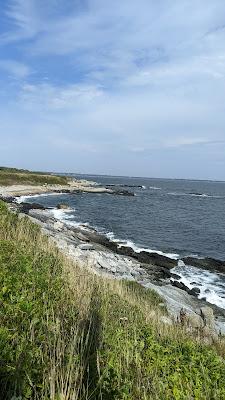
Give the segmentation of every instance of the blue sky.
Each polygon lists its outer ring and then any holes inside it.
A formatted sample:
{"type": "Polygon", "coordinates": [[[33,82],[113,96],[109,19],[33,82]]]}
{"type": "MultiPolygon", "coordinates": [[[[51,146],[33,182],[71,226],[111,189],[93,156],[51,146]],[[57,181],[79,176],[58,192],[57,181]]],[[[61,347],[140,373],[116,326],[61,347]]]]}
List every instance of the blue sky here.
{"type": "Polygon", "coordinates": [[[11,0],[10,0],[0,0],[0,165],[5,165],[36,169],[75,172],[158,177],[214,179],[225,180],[225,0],[11,0]]]}

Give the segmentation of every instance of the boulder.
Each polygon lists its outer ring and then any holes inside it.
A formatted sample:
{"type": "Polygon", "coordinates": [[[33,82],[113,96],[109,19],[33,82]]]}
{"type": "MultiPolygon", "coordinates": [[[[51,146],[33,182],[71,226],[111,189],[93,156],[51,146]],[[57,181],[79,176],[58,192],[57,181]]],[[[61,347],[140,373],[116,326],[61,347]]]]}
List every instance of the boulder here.
{"type": "Polygon", "coordinates": [[[120,254],[125,255],[131,257],[138,258],[136,257],[138,253],[135,252],[131,247],[125,246],[119,246],[121,247],[117,247],[117,252],[120,254]]]}
{"type": "Polygon", "coordinates": [[[61,231],[63,229],[64,225],[61,221],[58,221],[53,224],[53,228],[58,231],[61,231]]]}
{"type": "Polygon", "coordinates": [[[188,293],[192,295],[197,296],[200,294],[200,289],[197,287],[193,287],[195,288],[189,289],[188,293]]]}
{"type": "Polygon", "coordinates": [[[189,314],[187,318],[187,322],[190,327],[195,330],[202,330],[204,326],[204,323],[200,315],[196,314],[189,314]]]}
{"type": "Polygon", "coordinates": [[[176,287],[182,290],[188,291],[189,289],[184,283],[179,281],[173,280],[171,280],[171,284],[176,287]]]}
{"type": "Polygon", "coordinates": [[[166,316],[161,316],[159,320],[160,320],[160,322],[166,325],[168,325],[172,326],[173,324],[173,323],[172,319],[166,316]]]}
{"type": "Polygon", "coordinates": [[[70,209],[70,206],[66,204],[62,203],[61,203],[57,205],[57,209],[70,209]]]}
{"type": "Polygon", "coordinates": [[[171,278],[173,278],[175,280],[179,280],[181,277],[178,275],[174,273],[171,273],[171,278]]]}
{"type": "Polygon", "coordinates": [[[204,326],[207,326],[208,328],[215,329],[215,322],[214,313],[212,308],[208,306],[205,306],[200,309],[200,314],[203,321],[204,322],[204,326]]]}
{"type": "Polygon", "coordinates": [[[213,311],[210,307],[206,306],[200,309],[200,314],[194,313],[188,313],[183,307],[180,311],[180,314],[178,318],[178,322],[179,322],[189,330],[197,332],[203,338],[204,342],[209,344],[218,339],[218,336],[215,325],[215,321],[213,311]]]}
{"type": "Polygon", "coordinates": [[[203,326],[202,333],[204,340],[205,343],[210,344],[218,340],[219,335],[218,334],[216,330],[214,329],[212,329],[207,326],[205,326],[204,328],[203,326]]]}
{"type": "Polygon", "coordinates": [[[46,207],[38,203],[31,203],[23,202],[19,204],[19,210],[24,213],[28,213],[31,210],[44,210],[48,207],[46,207]]]}

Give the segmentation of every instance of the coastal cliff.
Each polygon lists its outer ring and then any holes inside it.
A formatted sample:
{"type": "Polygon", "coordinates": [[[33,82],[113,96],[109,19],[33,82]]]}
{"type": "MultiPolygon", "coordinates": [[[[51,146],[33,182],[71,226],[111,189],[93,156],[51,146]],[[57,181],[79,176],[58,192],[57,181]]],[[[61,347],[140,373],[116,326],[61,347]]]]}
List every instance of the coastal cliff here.
{"type": "MultiPolygon", "coordinates": [[[[67,225],[56,219],[52,211],[38,204],[27,203],[14,197],[46,192],[55,193],[59,188],[59,184],[41,184],[36,181],[28,184],[16,182],[14,177],[14,185],[2,186],[0,192],[4,201],[0,200],[0,279],[1,283],[0,300],[0,349],[1,353],[0,372],[0,398],[6,400],[23,399],[79,400],[83,399],[100,400],[117,399],[132,400],[161,399],[176,400],[197,399],[202,400],[225,399],[225,339],[218,328],[218,309],[198,300],[194,293],[186,293],[183,288],[172,286],[171,279],[176,283],[176,276],[171,270],[177,262],[162,255],[143,251],[137,254],[132,249],[117,245],[95,231],[67,225]]],[[[66,181],[66,188],[71,185],[73,190],[109,190],[84,181],[66,181]]],[[[58,204],[58,213],[67,210],[67,204],[58,204]]]]}
{"type": "Polygon", "coordinates": [[[29,399],[74,399],[186,399],[190,398],[203,399],[225,399],[225,366],[224,362],[225,344],[223,337],[218,336],[209,338],[204,332],[204,325],[213,323],[212,315],[205,310],[202,325],[191,328],[181,315],[179,321],[172,321],[168,315],[164,301],[155,291],[144,288],[134,282],[113,280],[95,273],[90,267],[74,262],[57,249],[52,238],[45,235],[37,224],[32,223],[26,216],[8,211],[7,206],[1,201],[0,206],[0,273],[2,286],[1,299],[1,328],[0,333],[1,355],[0,382],[1,392],[5,399],[11,399],[14,395],[29,399]]]}

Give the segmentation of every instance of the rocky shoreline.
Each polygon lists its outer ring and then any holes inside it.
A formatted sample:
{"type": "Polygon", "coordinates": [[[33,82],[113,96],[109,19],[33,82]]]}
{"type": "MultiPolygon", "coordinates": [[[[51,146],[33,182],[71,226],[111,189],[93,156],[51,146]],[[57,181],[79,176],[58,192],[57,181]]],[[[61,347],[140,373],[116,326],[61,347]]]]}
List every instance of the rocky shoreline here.
{"type": "MultiPolygon", "coordinates": [[[[225,334],[225,310],[198,298],[198,292],[197,288],[190,289],[181,282],[178,281],[180,277],[170,271],[177,265],[177,261],[157,253],[150,253],[146,251],[135,252],[132,248],[124,246],[114,242],[105,236],[90,228],[84,225],[76,226],[64,223],[56,219],[51,209],[47,209],[39,204],[22,202],[18,203],[14,197],[3,197],[3,199],[9,203],[11,209],[19,213],[21,216],[28,215],[34,222],[39,224],[44,232],[48,235],[65,254],[70,257],[78,263],[84,268],[89,268],[96,273],[105,275],[115,279],[126,279],[135,281],[144,286],[156,290],[166,301],[168,310],[174,319],[179,318],[181,309],[185,309],[188,316],[199,316],[201,307],[209,306],[216,316],[216,322],[217,330],[225,334]]],[[[217,260],[206,259],[206,268],[212,268],[216,261],[216,265],[219,271],[225,271],[224,262],[217,260]]],[[[193,259],[203,268],[204,263],[204,259],[193,259]]],[[[58,208],[67,208],[62,205],[58,208]]]]}
{"type": "Polygon", "coordinates": [[[135,196],[134,192],[128,191],[129,190],[116,187],[110,188],[99,185],[96,183],[83,180],[70,180],[67,185],[52,185],[48,184],[40,185],[18,185],[4,186],[0,186],[0,195],[4,198],[16,197],[34,195],[46,194],[55,193],[71,194],[72,195],[82,193],[88,193],[101,194],[101,193],[113,195],[128,196],[135,196]]]}

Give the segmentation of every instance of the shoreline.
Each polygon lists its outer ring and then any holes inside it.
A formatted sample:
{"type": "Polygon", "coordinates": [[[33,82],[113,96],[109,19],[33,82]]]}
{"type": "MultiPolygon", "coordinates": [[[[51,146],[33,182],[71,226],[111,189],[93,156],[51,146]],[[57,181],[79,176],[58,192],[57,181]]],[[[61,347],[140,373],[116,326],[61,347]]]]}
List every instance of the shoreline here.
{"type": "Polygon", "coordinates": [[[82,180],[72,180],[71,178],[67,185],[54,185],[52,184],[36,185],[18,184],[6,186],[0,186],[0,196],[3,198],[37,195],[54,193],[57,194],[63,193],[67,194],[88,193],[104,193],[114,195],[130,196],[134,196],[134,193],[127,190],[115,188],[115,189],[99,185],[95,182],[93,182],[82,180]]]}
{"type": "Polygon", "coordinates": [[[109,277],[113,279],[124,279],[135,281],[144,287],[153,289],[165,299],[169,313],[174,320],[179,317],[179,313],[182,308],[186,309],[187,314],[194,315],[199,315],[200,307],[209,306],[215,312],[217,330],[225,334],[225,310],[204,300],[198,299],[195,293],[187,293],[186,288],[177,287],[171,282],[171,278],[176,280],[178,277],[170,271],[177,265],[177,260],[173,260],[156,253],[150,253],[144,252],[136,253],[126,246],[118,246],[107,238],[93,229],[89,229],[85,226],[72,226],[55,218],[51,210],[33,208],[31,203],[23,203],[31,205],[26,212],[21,211],[21,203],[10,202],[10,208],[15,211],[20,213],[21,218],[27,215],[34,222],[40,225],[43,232],[49,236],[63,253],[84,268],[89,268],[97,274],[109,277]]]}

